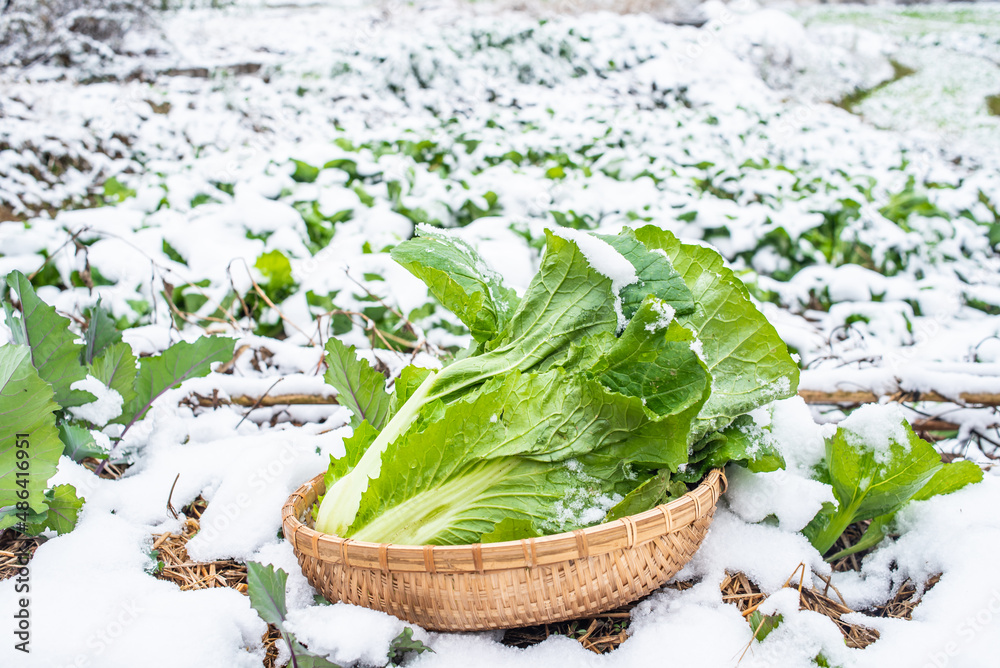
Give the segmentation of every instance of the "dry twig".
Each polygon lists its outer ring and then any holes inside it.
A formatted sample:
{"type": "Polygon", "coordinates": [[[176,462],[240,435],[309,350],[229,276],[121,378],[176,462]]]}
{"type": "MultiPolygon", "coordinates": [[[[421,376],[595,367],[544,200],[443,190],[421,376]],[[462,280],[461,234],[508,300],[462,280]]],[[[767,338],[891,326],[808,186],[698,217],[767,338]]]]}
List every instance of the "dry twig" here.
{"type": "MultiPolygon", "coordinates": [[[[814,390],[800,390],[798,394],[809,404],[828,405],[849,405],[878,402],[881,396],[869,391],[846,391],[826,392],[814,390]]],[[[956,399],[946,397],[936,392],[905,392],[901,391],[891,396],[892,401],[903,402],[919,402],[956,403],[956,399]]],[[[1000,406],[1000,394],[981,393],[961,393],[958,397],[959,402],[971,405],[992,406],[1000,406]]]]}

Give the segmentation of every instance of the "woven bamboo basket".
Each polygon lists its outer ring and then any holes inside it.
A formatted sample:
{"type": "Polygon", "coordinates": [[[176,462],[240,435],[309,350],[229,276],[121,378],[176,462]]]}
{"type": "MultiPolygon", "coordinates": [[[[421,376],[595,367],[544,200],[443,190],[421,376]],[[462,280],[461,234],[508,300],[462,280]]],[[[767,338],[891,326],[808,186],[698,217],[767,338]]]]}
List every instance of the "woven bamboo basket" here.
{"type": "Polygon", "coordinates": [[[692,557],[705,535],[726,482],[722,470],[714,470],[696,488],[680,498],[646,512],[584,529],[526,540],[454,546],[411,546],[356,541],[318,532],[301,520],[311,523],[309,510],[324,490],[322,473],[295,491],[282,509],[283,529],[309,582],[328,599],[380,610],[433,631],[469,631],[518,627],[585,617],[630,603],[664,585],[692,557]]]}

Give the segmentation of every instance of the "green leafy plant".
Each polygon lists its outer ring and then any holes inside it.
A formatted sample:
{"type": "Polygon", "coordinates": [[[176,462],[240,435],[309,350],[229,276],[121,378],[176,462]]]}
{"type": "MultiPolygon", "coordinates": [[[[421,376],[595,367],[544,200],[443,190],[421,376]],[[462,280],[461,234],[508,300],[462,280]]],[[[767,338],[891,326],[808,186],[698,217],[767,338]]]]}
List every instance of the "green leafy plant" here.
{"type": "Polygon", "coordinates": [[[509,319],[517,299],[515,294],[503,285],[499,275],[489,270],[473,248],[467,242],[425,226],[420,236],[393,249],[392,256],[400,264],[427,284],[432,293],[468,325],[474,339],[483,342],[494,339],[509,319]],[[430,255],[434,261],[427,261],[430,255]]]}
{"type": "Polygon", "coordinates": [[[127,187],[120,182],[114,176],[103,183],[103,193],[106,204],[118,204],[128,199],[136,196],[136,190],[127,187]]]}
{"type": "MultiPolygon", "coordinates": [[[[290,655],[289,666],[300,668],[340,668],[324,657],[314,653],[296,639],[293,633],[286,628],[287,613],[286,596],[286,586],[288,575],[284,570],[273,566],[250,561],[247,565],[248,594],[253,608],[265,622],[274,625],[287,645],[290,655]]],[[[413,629],[407,626],[390,643],[387,654],[388,665],[400,666],[408,655],[434,651],[421,641],[413,638],[413,629]]],[[[330,605],[327,600],[317,595],[315,602],[318,605],[330,605]]]]}
{"type": "Polygon", "coordinates": [[[285,628],[287,614],[286,591],[287,573],[281,569],[251,561],[247,563],[247,572],[248,592],[251,605],[264,621],[276,627],[287,645],[290,655],[289,665],[295,668],[340,668],[335,664],[323,657],[312,653],[296,639],[294,635],[285,628]]]}
{"type": "Polygon", "coordinates": [[[103,374],[96,377],[109,387],[120,386],[126,393],[121,395],[125,400],[122,415],[112,421],[124,425],[126,431],[146,414],[155,400],[168,390],[189,379],[205,376],[210,372],[212,363],[225,361],[231,356],[234,345],[231,339],[219,337],[202,337],[193,342],[177,342],[155,357],[144,357],[138,361],[138,370],[136,371],[131,353],[120,347],[110,351],[111,357],[100,369],[95,364],[93,368],[103,374]],[[134,371],[135,379],[131,389],[127,389],[127,382],[134,371]]]}
{"type": "Polygon", "coordinates": [[[356,429],[365,421],[377,430],[384,426],[390,407],[390,397],[385,391],[385,377],[365,362],[358,360],[354,346],[346,346],[336,339],[331,337],[325,348],[328,367],[324,377],[326,382],[338,390],[338,402],[352,411],[351,425],[356,429]]]}
{"type": "Polygon", "coordinates": [[[273,250],[262,255],[255,261],[255,266],[263,275],[265,279],[263,286],[264,291],[272,301],[277,302],[282,301],[292,294],[295,284],[292,274],[291,263],[281,251],[273,250]]]}
{"type": "Polygon", "coordinates": [[[817,477],[832,486],[836,504],[827,504],[802,532],[821,553],[828,553],[851,523],[872,520],[861,539],[853,545],[830,556],[829,561],[875,546],[885,536],[896,513],[912,500],[924,500],[940,494],[947,494],[982,479],[982,470],[974,462],[966,461],[944,464],[933,446],[917,436],[909,425],[893,412],[887,413],[878,406],[866,406],[842,424],[826,444],[826,456],[817,477]]]}
{"type": "Polygon", "coordinates": [[[7,284],[13,296],[21,306],[22,318],[13,318],[13,306],[8,302],[4,302],[7,324],[11,331],[14,343],[29,346],[32,366],[38,371],[39,376],[53,387],[55,401],[64,408],[82,405],[96,399],[90,392],[72,389],[73,384],[86,379],[86,369],[81,362],[85,346],[76,343],[77,337],[68,327],[70,321],[56,313],[55,309],[38,298],[27,278],[21,272],[13,272],[7,279],[7,284]]]}
{"type": "MultiPolygon", "coordinates": [[[[332,460],[315,525],[322,531],[363,540],[400,543],[467,543],[516,531],[551,532],[598,522],[617,500],[645,510],[679,489],[672,483],[696,480],[706,469],[736,459],[769,470],[783,464],[762,433],[735,419],[760,405],[795,393],[798,372],[780,339],[753,304],[746,289],[712,249],[681,244],[669,232],[650,227],[611,236],[549,231],[541,268],[521,299],[504,287],[472,248],[442,233],[422,228],[421,236],[395,247],[393,256],[427,283],[435,297],[467,324],[475,339],[468,352],[440,371],[405,369],[397,382],[387,421],[377,412],[372,423],[361,401],[355,408],[355,434],[345,441],[346,456],[332,460]],[[653,494],[645,481],[656,477],[662,483],[653,494]]],[[[331,340],[329,378],[349,405],[359,393],[359,382],[368,382],[365,399],[384,394],[382,377],[353,373],[356,382],[347,384],[340,369],[359,364],[350,350],[331,340]]]]}
{"type": "Polygon", "coordinates": [[[321,170],[314,166],[302,161],[293,159],[292,161],[295,168],[292,177],[295,181],[303,183],[311,183],[316,180],[321,170]]]}
{"type": "Polygon", "coordinates": [[[78,343],[69,319],[58,314],[53,307],[40,300],[25,275],[14,271],[6,280],[13,300],[3,300],[7,324],[12,332],[14,344],[0,346],[0,385],[0,434],[3,438],[0,454],[0,470],[9,472],[0,477],[0,529],[15,526],[25,533],[36,534],[48,528],[61,533],[72,529],[83,503],[69,484],[46,488],[63,453],[78,462],[91,457],[102,461],[98,468],[99,473],[112,453],[100,445],[95,435],[110,424],[122,425],[119,438],[141,419],[159,396],[187,379],[207,375],[213,362],[228,360],[233,348],[232,340],[206,336],[192,343],[178,342],[156,356],[138,360],[99,301],[89,312],[89,321],[83,331],[83,343],[78,343]],[[83,407],[97,398],[92,393],[78,388],[90,378],[100,382],[110,395],[121,400],[119,412],[114,416],[83,413],[83,407]],[[15,316],[15,306],[20,306],[20,316],[15,316]]]}
{"type": "Polygon", "coordinates": [[[756,610],[747,616],[747,620],[754,632],[754,639],[761,642],[775,629],[780,625],[783,620],[783,616],[779,614],[775,615],[765,615],[756,610]]]}
{"type": "Polygon", "coordinates": [[[292,275],[291,263],[282,251],[272,250],[259,256],[253,266],[260,272],[261,280],[243,294],[230,289],[221,297],[209,298],[211,281],[207,279],[176,285],[166,285],[161,294],[171,306],[175,324],[179,330],[190,323],[205,327],[213,323],[225,322],[232,323],[244,317],[256,321],[254,333],[264,336],[280,336],[284,329],[279,315],[272,306],[285,300],[293,294],[298,287],[292,275]]]}
{"type": "Polygon", "coordinates": [[[329,215],[324,215],[321,211],[317,201],[306,201],[302,202],[296,202],[294,206],[298,210],[306,225],[308,237],[307,246],[311,252],[315,253],[329,245],[335,234],[337,224],[351,219],[354,214],[353,208],[344,209],[329,215]]]}
{"type": "Polygon", "coordinates": [[[880,213],[904,229],[909,231],[908,222],[911,216],[938,217],[948,218],[948,214],[939,208],[929,200],[926,193],[920,192],[916,189],[914,176],[910,175],[906,187],[902,192],[892,194],[887,204],[879,209],[880,213]]]}
{"type": "Polygon", "coordinates": [[[397,666],[402,664],[408,654],[420,654],[428,651],[433,653],[433,649],[429,647],[421,641],[413,638],[413,631],[411,627],[406,627],[401,631],[399,635],[390,642],[388,653],[388,657],[389,665],[397,666]]]}
{"type": "MultiPolygon", "coordinates": [[[[4,510],[0,518],[0,530],[17,525],[24,530],[39,529],[47,522],[50,501],[56,500],[46,494],[48,480],[54,474],[63,449],[55,422],[55,412],[60,409],[53,399],[54,392],[51,386],[42,379],[31,363],[30,350],[26,345],[0,345],[0,447],[0,508],[4,510]]],[[[59,497],[64,498],[66,490],[62,490],[59,497]]]]}

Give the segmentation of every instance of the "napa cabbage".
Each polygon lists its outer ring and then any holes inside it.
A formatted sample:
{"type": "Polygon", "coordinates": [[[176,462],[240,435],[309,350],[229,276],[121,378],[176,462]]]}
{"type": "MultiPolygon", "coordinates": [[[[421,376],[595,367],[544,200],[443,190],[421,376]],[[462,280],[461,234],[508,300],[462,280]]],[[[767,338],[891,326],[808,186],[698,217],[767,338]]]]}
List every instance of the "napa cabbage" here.
{"type": "Polygon", "coordinates": [[[748,446],[739,418],[760,405],[795,394],[799,373],[783,342],[752,301],[746,288],[713,249],[681,243],[669,232],[650,226],[610,236],[563,229],[549,230],[539,269],[522,296],[511,291],[471,246],[450,233],[427,227],[392,251],[393,258],[426,283],[431,293],[469,327],[473,341],[467,353],[438,371],[408,367],[396,381],[394,395],[386,393],[383,380],[336,338],[328,341],[329,380],[353,414],[354,435],[345,440],[345,456],[332,459],[314,525],[321,531],[359,540],[405,544],[457,544],[562,531],[596,523],[626,508],[635,513],[665,500],[683,481],[693,482],[708,469],[735,459],[757,470],[773,470],[784,463],[765,438],[748,446]]]}

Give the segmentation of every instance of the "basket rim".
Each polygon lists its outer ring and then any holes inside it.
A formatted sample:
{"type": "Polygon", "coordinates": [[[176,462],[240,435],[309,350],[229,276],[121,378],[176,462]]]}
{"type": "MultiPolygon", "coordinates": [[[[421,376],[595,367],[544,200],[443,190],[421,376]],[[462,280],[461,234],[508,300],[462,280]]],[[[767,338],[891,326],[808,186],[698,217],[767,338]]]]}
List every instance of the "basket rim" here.
{"type": "Polygon", "coordinates": [[[331,563],[340,563],[347,567],[375,569],[385,572],[471,573],[535,567],[606,554],[617,550],[634,548],[658,537],[678,531],[712,512],[728,485],[722,469],[714,469],[705,476],[697,487],[677,499],[644,512],[586,528],[534,538],[483,544],[447,545],[409,545],[360,541],[319,532],[298,519],[325,490],[324,472],[306,482],[290,495],[282,509],[282,526],[285,538],[289,540],[299,558],[308,557],[331,563]]]}

